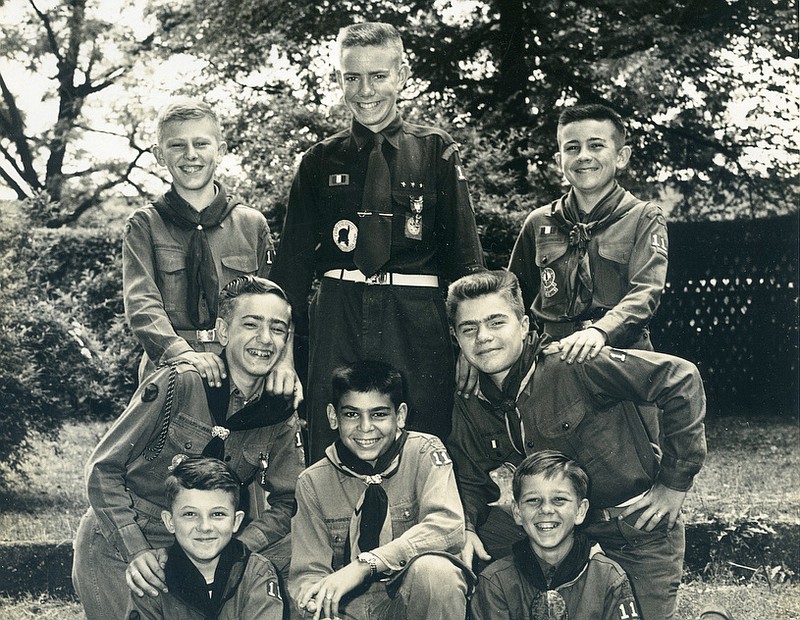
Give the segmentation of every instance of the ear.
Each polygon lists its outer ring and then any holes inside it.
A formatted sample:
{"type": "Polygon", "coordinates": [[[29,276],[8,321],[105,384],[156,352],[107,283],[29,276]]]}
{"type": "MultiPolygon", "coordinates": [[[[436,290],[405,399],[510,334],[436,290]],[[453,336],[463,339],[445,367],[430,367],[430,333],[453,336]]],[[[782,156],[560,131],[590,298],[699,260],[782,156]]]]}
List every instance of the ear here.
{"type": "Polygon", "coordinates": [[[344,91],[344,87],[343,76],[342,72],[340,70],[336,70],[336,79],[337,83],[342,91],[344,91]]]}
{"type": "Polygon", "coordinates": [[[556,162],[559,169],[563,172],[562,162],[561,153],[557,151],[554,155],[554,159],[556,162]]]}
{"type": "Polygon", "coordinates": [[[584,521],[588,512],[589,506],[589,501],[587,498],[583,498],[578,505],[578,509],[575,521],[575,525],[581,525],[584,521]]]}
{"type": "Polygon", "coordinates": [[[338,423],[338,419],[336,414],[336,410],[332,403],[328,403],[326,411],[330,428],[333,430],[337,430],[339,425],[338,423]]]}
{"type": "Polygon", "coordinates": [[[157,144],[152,146],[152,152],[156,159],[157,163],[161,166],[166,166],[166,161],[164,157],[163,149],[157,144]]]}
{"type": "Polygon", "coordinates": [[[233,531],[234,533],[238,532],[243,520],[245,515],[244,511],[239,510],[235,512],[234,518],[233,531]]]}
{"type": "Polygon", "coordinates": [[[522,527],[523,524],[519,509],[518,503],[514,500],[511,504],[512,514],[514,521],[518,526],[522,527]]]}
{"type": "Polygon", "coordinates": [[[523,340],[527,339],[530,329],[530,321],[528,315],[523,315],[520,321],[524,330],[523,340]]]}
{"type": "Polygon", "coordinates": [[[397,413],[397,419],[398,427],[401,429],[405,428],[407,416],[408,408],[407,404],[404,402],[398,406],[397,413]]]}
{"type": "Polygon", "coordinates": [[[227,152],[227,144],[224,140],[219,143],[218,147],[217,156],[217,163],[219,163],[222,158],[227,152]]]}
{"type": "Polygon", "coordinates": [[[398,91],[402,90],[404,87],[411,74],[409,66],[405,63],[401,63],[400,67],[398,71],[398,75],[400,82],[398,89],[398,91]]]}
{"type": "Polygon", "coordinates": [[[632,149],[629,145],[625,145],[619,149],[617,153],[617,159],[616,166],[617,170],[621,170],[625,168],[628,164],[632,153],[632,149]]]}
{"type": "Polygon", "coordinates": [[[226,321],[221,318],[217,318],[216,321],[215,328],[217,332],[217,339],[224,348],[227,344],[229,339],[228,332],[228,325],[226,321]]]}
{"type": "Polygon", "coordinates": [[[172,517],[172,513],[164,509],[161,513],[161,517],[163,524],[164,522],[165,527],[169,532],[173,534],[175,533],[175,529],[172,517]]]}

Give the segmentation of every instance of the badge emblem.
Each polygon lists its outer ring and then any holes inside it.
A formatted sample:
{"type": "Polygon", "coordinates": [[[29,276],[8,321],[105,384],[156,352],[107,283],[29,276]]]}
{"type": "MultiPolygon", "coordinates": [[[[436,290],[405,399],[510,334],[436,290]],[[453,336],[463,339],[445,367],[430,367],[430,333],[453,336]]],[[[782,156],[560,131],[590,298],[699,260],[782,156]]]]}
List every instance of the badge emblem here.
{"type": "Polygon", "coordinates": [[[553,296],[559,291],[557,284],[555,271],[551,268],[548,267],[542,270],[541,275],[542,292],[544,296],[548,298],[553,296]]]}
{"type": "Polygon", "coordinates": [[[405,236],[411,239],[422,240],[422,214],[424,207],[424,197],[421,195],[413,195],[409,197],[409,209],[411,214],[406,216],[405,231],[405,236]]]}
{"type": "Polygon", "coordinates": [[[343,252],[351,252],[355,249],[358,234],[358,230],[355,224],[349,220],[344,219],[339,221],[334,225],[332,233],[334,244],[343,252]]]}
{"type": "Polygon", "coordinates": [[[345,186],[349,185],[349,174],[330,174],[329,177],[329,187],[345,186]]]}

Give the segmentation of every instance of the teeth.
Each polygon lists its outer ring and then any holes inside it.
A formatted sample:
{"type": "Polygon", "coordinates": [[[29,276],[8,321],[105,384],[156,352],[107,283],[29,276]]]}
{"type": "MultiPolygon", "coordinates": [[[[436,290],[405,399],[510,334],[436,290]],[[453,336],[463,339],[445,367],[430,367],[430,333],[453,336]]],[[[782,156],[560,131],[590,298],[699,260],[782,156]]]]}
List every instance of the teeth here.
{"type": "Polygon", "coordinates": [[[536,525],[537,529],[545,531],[550,531],[558,527],[558,524],[553,522],[547,522],[545,523],[540,523],[536,525]]]}
{"type": "Polygon", "coordinates": [[[379,102],[373,102],[371,103],[358,103],[359,107],[365,110],[373,109],[379,105],[379,102]]]}
{"type": "Polygon", "coordinates": [[[257,357],[263,358],[267,358],[271,357],[271,353],[250,349],[252,350],[248,350],[248,353],[257,357]]]}
{"type": "Polygon", "coordinates": [[[380,440],[377,438],[373,439],[354,439],[355,442],[362,446],[367,447],[375,444],[380,440]]]}

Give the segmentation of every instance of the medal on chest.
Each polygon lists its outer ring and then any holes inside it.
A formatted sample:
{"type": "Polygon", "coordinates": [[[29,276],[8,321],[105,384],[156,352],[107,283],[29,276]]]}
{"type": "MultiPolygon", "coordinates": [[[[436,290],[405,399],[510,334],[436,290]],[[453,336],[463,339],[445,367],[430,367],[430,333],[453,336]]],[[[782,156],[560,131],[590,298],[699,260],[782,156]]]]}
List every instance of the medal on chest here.
{"type": "MultiPolygon", "coordinates": [[[[424,198],[421,192],[422,188],[422,183],[410,183],[412,189],[420,188],[420,194],[411,194],[409,197],[409,203],[408,212],[405,218],[405,237],[416,240],[422,240],[422,214],[424,207],[424,198]]],[[[407,183],[403,182],[401,186],[405,187],[407,183]]]]}

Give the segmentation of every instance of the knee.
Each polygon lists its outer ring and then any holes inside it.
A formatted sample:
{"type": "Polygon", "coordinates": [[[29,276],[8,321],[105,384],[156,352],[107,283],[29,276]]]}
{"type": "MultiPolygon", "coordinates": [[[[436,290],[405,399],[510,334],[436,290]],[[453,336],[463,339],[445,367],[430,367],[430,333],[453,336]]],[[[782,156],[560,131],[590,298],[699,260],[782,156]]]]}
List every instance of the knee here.
{"type": "Polygon", "coordinates": [[[423,589],[432,593],[440,593],[444,591],[458,591],[466,596],[467,586],[463,571],[447,557],[435,555],[426,555],[418,558],[410,565],[403,583],[411,590],[418,590],[423,589]]]}

